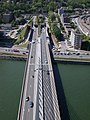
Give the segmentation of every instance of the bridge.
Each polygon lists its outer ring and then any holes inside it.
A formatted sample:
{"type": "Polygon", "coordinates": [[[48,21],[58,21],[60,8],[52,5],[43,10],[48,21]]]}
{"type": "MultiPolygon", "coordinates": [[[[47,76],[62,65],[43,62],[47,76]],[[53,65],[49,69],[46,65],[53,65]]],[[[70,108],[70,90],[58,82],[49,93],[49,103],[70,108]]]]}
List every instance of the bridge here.
{"type": "Polygon", "coordinates": [[[31,45],[29,52],[28,59],[26,64],[26,68],[23,81],[22,90],[21,95],[19,108],[17,120],[61,120],[59,108],[56,91],[56,89],[55,85],[53,72],[51,60],[49,49],[48,41],[49,41],[46,36],[48,34],[46,34],[47,32],[46,27],[42,28],[42,30],[40,36],[38,34],[38,28],[34,27],[33,29],[34,29],[33,37],[31,45]]]}

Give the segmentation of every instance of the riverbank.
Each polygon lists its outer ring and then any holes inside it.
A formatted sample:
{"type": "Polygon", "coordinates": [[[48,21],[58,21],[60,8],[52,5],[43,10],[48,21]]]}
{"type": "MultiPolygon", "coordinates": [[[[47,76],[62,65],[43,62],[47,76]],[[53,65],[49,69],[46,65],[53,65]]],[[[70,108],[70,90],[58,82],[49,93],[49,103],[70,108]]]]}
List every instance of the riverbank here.
{"type": "Polygon", "coordinates": [[[69,64],[67,63],[76,64],[90,64],[90,59],[78,59],[66,58],[54,58],[54,62],[61,63],[62,63],[69,64]]]}
{"type": "Polygon", "coordinates": [[[2,60],[6,59],[4,60],[11,60],[22,61],[26,61],[27,60],[27,56],[23,56],[11,55],[0,55],[0,59],[2,60]]]}

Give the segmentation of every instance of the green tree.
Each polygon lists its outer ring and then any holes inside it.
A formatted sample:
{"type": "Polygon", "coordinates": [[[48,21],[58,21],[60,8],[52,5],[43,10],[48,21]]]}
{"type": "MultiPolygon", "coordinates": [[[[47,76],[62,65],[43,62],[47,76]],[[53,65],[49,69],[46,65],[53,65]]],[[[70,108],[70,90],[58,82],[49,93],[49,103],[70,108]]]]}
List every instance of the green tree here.
{"type": "Polygon", "coordinates": [[[56,37],[58,41],[60,41],[61,35],[61,30],[56,26],[58,25],[54,23],[52,26],[53,32],[53,33],[56,37]]]}

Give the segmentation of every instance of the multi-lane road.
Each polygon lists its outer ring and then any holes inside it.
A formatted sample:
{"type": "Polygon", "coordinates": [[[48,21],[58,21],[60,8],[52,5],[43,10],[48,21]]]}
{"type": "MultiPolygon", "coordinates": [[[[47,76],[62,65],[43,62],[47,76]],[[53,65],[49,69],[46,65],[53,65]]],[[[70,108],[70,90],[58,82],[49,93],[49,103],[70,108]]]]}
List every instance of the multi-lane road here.
{"type": "Polygon", "coordinates": [[[19,112],[18,117],[19,115],[18,120],[61,120],[60,118],[60,114],[58,104],[56,92],[54,80],[52,66],[51,68],[50,55],[48,47],[46,33],[46,29],[44,28],[42,28],[40,36],[38,34],[38,28],[34,27],[34,31],[32,40],[31,47],[29,52],[27,68],[25,80],[24,90],[23,94],[22,101],[20,108],[21,111],[19,112]]]}
{"type": "MultiPolygon", "coordinates": [[[[31,49],[29,53],[28,63],[27,68],[26,77],[24,89],[23,98],[22,102],[21,111],[20,120],[33,120],[33,116],[34,112],[33,114],[34,110],[33,112],[34,108],[33,110],[34,106],[34,87],[35,83],[34,76],[35,71],[33,70],[35,70],[35,66],[36,54],[36,46],[37,42],[32,42],[31,49]],[[30,101],[32,103],[32,107],[30,107],[30,101]],[[26,100],[26,98],[29,98],[29,100],[26,100]]],[[[33,35],[33,41],[36,41],[37,37],[38,33],[37,35],[38,31],[37,28],[34,28],[35,31],[33,35]]]]}
{"type": "Polygon", "coordinates": [[[54,110],[53,101],[51,89],[50,76],[49,66],[48,68],[49,65],[48,58],[46,47],[46,38],[45,29],[42,29],[41,40],[41,48],[42,52],[41,57],[42,55],[41,59],[42,57],[42,75],[43,79],[42,77],[43,82],[42,80],[43,84],[43,94],[44,108],[44,119],[47,120],[45,119],[51,120],[55,120],[54,114],[54,110]]]}
{"type": "Polygon", "coordinates": [[[41,64],[39,72],[41,72],[40,75],[39,80],[38,78],[38,83],[37,98],[36,115],[36,119],[34,120],[38,120],[39,117],[39,120],[61,120],[60,117],[59,109],[58,108],[57,103],[58,105],[57,98],[57,97],[55,93],[53,92],[56,92],[56,89],[54,89],[53,77],[51,77],[52,72],[53,74],[53,70],[52,70],[49,56],[50,54],[49,52],[46,34],[46,29],[44,28],[42,28],[41,37],[40,35],[41,51],[41,60],[40,62],[41,64]],[[53,89],[54,91],[51,90],[53,89]],[[55,101],[54,99],[55,97],[55,101]]]}

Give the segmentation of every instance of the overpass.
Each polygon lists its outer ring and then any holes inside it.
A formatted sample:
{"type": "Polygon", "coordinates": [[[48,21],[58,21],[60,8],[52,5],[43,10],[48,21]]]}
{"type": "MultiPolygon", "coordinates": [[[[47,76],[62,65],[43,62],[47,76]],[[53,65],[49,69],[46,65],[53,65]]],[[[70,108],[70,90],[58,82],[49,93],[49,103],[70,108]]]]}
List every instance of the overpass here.
{"type": "Polygon", "coordinates": [[[59,108],[57,97],[55,84],[54,79],[53,71],[51,61],[49,50],[48,42],[46,38],[46,28],[42,28],[42,31],[40,36],[38,36],[38,28],[36,28],[34,27],[33,39],[31,45],[31,47],[29,51],[28,59],[27,61],[26,68],[24,76],[22,89],[20,102],[18,114],[17,120],[61,120],[59,108]],[[29,99],[27,102],[26,98],[30,98],[29,99]],[[32,104],[32,105],[29,104],[33,103],[32,104]]]}

